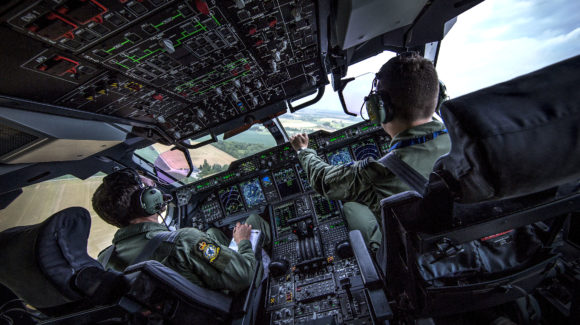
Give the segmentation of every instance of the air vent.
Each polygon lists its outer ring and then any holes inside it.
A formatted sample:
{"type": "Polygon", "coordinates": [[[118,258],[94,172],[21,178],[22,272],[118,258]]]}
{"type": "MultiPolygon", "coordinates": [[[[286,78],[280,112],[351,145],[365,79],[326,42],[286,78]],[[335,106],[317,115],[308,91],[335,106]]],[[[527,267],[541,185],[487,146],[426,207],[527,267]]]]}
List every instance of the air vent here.
{"type": "Polygon", "coordinates": [[[34,141],[38,139],[38,137],[18,130],[14,129],[0,123],[0,156],[7,154],[17,149],[29,144],[34,141]]]}

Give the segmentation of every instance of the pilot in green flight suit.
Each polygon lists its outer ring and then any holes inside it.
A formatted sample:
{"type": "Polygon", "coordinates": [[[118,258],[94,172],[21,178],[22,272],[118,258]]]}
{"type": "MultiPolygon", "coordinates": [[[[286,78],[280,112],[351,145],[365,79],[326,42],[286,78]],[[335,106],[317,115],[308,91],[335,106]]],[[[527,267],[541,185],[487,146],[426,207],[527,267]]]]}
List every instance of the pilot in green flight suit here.
{"type": "Polygon", "coordinates": [[[138,175],[134,170],[125,169],[109,175],[103,179],[103,183],[97,189],[92,200],[94,209],[104,221],[120,228],[113,237],[114,252],[109,258],[105,258],[107,249],[98,254],[100,263],[107,262],[106,267],[121,271],[131,264],[151,239],[162,232],[166,232],[166,236],[150,258],[158,261],[182,275],[194,284],[212,289],[239,292],[249,287],[256,265],[256,259],[249,240],[252,228],[261,230],[264,235],[264,246],[268,245],[271,240],[269,224],[256,214],[252,215],[246,220],[246,224],[237,224],[233,232],[233,238],[238,246],[238,252],[228,248],[230,241],[219,229],[212,228],[205,232],[192,228],[183,228],[170,233],[165,225],[158,223],[158,212],[165,210],[162,193],[157,205],[152,210],[144,205],[149,191],[159,191],[153,188],[156,183],[148,178],[138,175]]]}
{"type": "MultiPolygon", "coordinates": [[[[375,79],[376,93],[383,103],[385,111],[369,112],[369,115],[378,116],[383,128],[392,138],[390,148],[404,161],[427,178],[436,160],[450,150],[450,139],[446,133],[444,124],[432,118],[439,99],[439,81],[433,64],[415,53],[410,53],[392,58],[380,70],[375,79]]],[[[369,159],[339,166],[331,166],[318,157],[315,150],[308,148],[308,135],[299,133],[291,138],[291,144],[298,153],[298,158],[307,175],[313,189],[328,198],[345,202],[343,212],[351,230],[360,230],[367,245],[371,250],[376,251],[380,245],[382,236],[378,221],[380,217],[380,199],[411,189],[407,185],[379,162],[369,159]]]]}

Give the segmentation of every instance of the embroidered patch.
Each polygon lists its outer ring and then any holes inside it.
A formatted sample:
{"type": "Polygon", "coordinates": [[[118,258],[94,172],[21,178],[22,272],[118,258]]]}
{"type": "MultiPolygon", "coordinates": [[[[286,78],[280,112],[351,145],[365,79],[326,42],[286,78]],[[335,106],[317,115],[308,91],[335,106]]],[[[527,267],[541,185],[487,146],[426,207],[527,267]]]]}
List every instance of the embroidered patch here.
{"type": "Polygon", "coordinates": [[[220,251],[220,248],[213,244],[202,241],[198,244],[198,248],[203,254],[204,258],[205,258],[211,263],[213,263],[219,255],[220,251]]]}

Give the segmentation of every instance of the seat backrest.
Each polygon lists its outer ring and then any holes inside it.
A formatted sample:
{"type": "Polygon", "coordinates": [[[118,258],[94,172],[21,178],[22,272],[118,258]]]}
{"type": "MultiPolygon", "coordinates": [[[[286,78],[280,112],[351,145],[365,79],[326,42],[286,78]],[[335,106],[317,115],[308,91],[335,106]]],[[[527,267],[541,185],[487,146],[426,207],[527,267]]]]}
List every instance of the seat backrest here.
{"type": "MultiPolygon", "coordinates": [[[[580,175],[580,93],[576,90],[580,83],[580,55],[519,78],[446,102],[441,111],[451,139],[451,151],[436,162],[425,193],[404,192],[382,200],[383,244],[377,258],[393,295],[409,297],[407,309],[427,313],[454,313],[475,308],[485,308],[514,299],[535,287],[546,275],[546,267],[553,264],[556,258],[546,246],[551,240],[539,240],[533,224],[580,208],[579,179],[580,175]],[[522,292],[493,291],[503,286],[516,284],[522,292]]],[[[554,229],[559,230],[562,224],[554,222],[554,229]]],[[[554,233],[544,239],[555,238],[554,233]]]]}
{"type": "Polygon", "coordinates": [[[180,309],[167,308],[175,317],[171,320],[176,323],[200,323],[207,322],[214,324],[228,319],[232,305],[232,298],[220,292],[201,287],[192,283],[176,272],[157,261],[151,260],[129,266],[125,271],[125,275],[131,283],[127,296],[146,306],[156,306],[163,305],[165,301],[173,302],[177,299],[182,302],[176,306],[180,309]]]}
{"type": "Polygon", "coordinates": [[[446,181],[454,188],[458,202],[469,203],[509,198],[538,192],[580,179],[580,90],[580,55],[520,77],[446,102],[441,111],[451,139],[451,151],[436,162],[434,172],[447,177],[446,181]]]}
{"type": "Polygon", "coordinates": [[[83,298],[84,294],[72,286],[75,276],[80,270],[90,267],[102,270],[101,265],[87,254],[87,242],[91,223],[90,214],[86,209],[78,207],[71,207],[53,215],[40,224],[11,228],[0,233],[0,260],[4,261],[0,273],[0,281],[17,295],[36,308],[49,308],[66,304],[83,298]]]}

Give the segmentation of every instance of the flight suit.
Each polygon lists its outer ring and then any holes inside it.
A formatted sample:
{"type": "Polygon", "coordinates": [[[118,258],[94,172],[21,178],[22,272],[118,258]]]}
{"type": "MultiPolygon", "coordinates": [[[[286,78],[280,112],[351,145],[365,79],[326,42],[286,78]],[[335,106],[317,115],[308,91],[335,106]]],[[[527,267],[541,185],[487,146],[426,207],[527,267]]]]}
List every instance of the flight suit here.
{"type": "MultiPolygon", "coordinates": [[[[211,289],[238,292],[243,290],[250,286],[255,269],[256,259],[249,240],[241,240],[238,244],[238,253],[228,248],[230,241],[222,232],[214,228],[210,228],[206,233],[194,228],[183,228],[175,231],[172,240],[162,242],[150,259],[158,261],[182,275],[194,284],[211,289]]],[[[150,239],[160,232],[168,231],[164,225],[152,222],[144,222],[130,225],[119,229],[115,234],[113,241],[115,252],[106,266],[118,271],[122,271],[139,255],[150,239]]],[[[258,215],[254,214],[248,217],[246,223],[252,225],[252,229],[260,229],[264,237],[264,247],[270,243],[271,237],[269,224],[258,215]]],[[[102,264],[104,257],[104,250],[99,255],[98,259],[102,264]]]]}
{"type": "MultiPolygon", "coordinates": [[[[368,159],[344,165],[334,166],[328,164],[318,157],[315,150],[305,149],[298,154],[298,158],[307,175],[312,188],[317,192],[330,199],[345,201],[343,212],[351,230],[359,229],[369,248],[376,250],[380,245],[382,235],[380,229],[380,201],[384,198],[410,189],[403,181],[399,179],[388,169],[373,159],[368,159]]],[[[436,160],[450,151],[450,142],[448,134],[442,134],[432,140],[422,143],[403,147],[393,150],[404,161],[424,176],[428,177],[436,160]]],[[[434,119],[433,121],[408,129],[396,135],[391,142],[391,146],[400,141],[428,135],[445,129],[444,124],[434,119]]]]}

